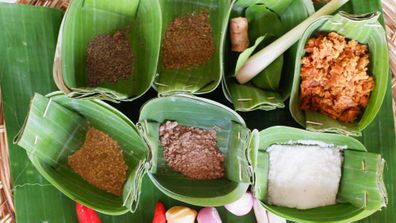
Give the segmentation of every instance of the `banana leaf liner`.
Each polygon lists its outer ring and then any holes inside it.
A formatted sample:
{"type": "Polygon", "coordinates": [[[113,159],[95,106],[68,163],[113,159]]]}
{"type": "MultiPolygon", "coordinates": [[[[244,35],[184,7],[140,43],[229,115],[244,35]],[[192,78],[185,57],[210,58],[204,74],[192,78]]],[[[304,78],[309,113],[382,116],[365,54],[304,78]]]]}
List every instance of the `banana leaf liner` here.
{"type": "Polygon", "coordinates": [[[46,179],[68,197],[100,212],[111,215],[120,215],[129,211],[134,212],[138,205],[143,175],[147,173],[155,185],[168,196],[193,205],[208,206],[221,206],[232,202],[240,198],[247,190],[250,184],[252,174],[246,156],[247,140],[250,132],[247,128],[242,118],[232,110],[216,102],[191,96],[179,95],[164,97],[149,101],[143,108],[138,126],[140,130],[127,118],[114,108],[99,100],[83,100],[70,98],[59,92],[55,92],[45,97],[36,93],[32,100],[29,113],[24,125],[16,137],[14,142],[26,150],[34,166],[46,179]],[[219,147],[226,156],[226,178],[212,181],[194,181],[176,173],[166,166],[162,156],[163,152],[158,143],[158,133],[161,122],[168,119],[175,120],[183,124],[206,128],[217,127],[219,147]],[[92,186],[75,173],[70,168],[67,163],[68,156],[74,153],[83,144],[88,126],[94,127],[108,134],[120,144],[126,163],[129,167],[127,180],[120,198],[92,186]]]}
{"type": "Polygon", "coordinates": [[[33,164],[44,177],[68,197],[106,214],[116,215],[135,210],[139,202],[139,196],[142,190],[141,183],[145,172],[157,188],[171,198],[196,206],[222,206],[238,199],[251,187],[256,197],[271,211],[286,218],[302,222],[323,222],[327,219],[333,222],[343,222],[364,218],[385,206],[386,196],[382,176],[384,162],[380,155],[367,153],[364,146],[356,140],[347,136],[310,132],[287,127],[273,127],[260,132],[256,130],[250,131],[246,126],[244,121],[237,113],[221,104],[207,99],[181,94],[154,99],[146,103],[142,108],[137,127],[117,110],[98,100],[82,100],[72,99],[59,93],[54,93],[46,97],[36,94],[33,98],[29,115],[24,126],[14,141],[26,150],[33,164]],[[264,151],[272,144],[305,139],[314,140],[337,145],[347,146],[348,150],[344,152],[345,158],[337,205],[303,211],[293,209],[270,206],[265,203],[268,171],[268,154],[264,151]],[[183,125],[206,129],[213,128],[217,131],[217,145],[225,157],[225,177],[217,180],[192,180],[170,169],[163,157],[162,147],[159,142],[159,128],[162,122],[172,119],[183,125]],[[109,134],[117,140],[121,146],[129,169],[129,177],[126,183],[121,198],[108,194],[88,184],[67,166],[66,158],[82,145],[88,124],[109,134]]]}
{"type": "Polygon", "coordinates": [[[190,1],[168,0],[160,0],[162,24],[162,40],[164,41],[168,25],[177,17],[190,15],[197,12],[208,11],[209,21],[212,27],[212,34],[215,50],[214,55],[205,63],[195,67],[179,69],[168,69],[164,66],[161,52],[158,65],[158,73],[155,79],[154,86],[160,95],[167,95],[176,93],[199,94],[209,93],[215,89],[220,84],[223,72],[223,57],[224,41],[226,33],[231,2],[228,0],[210,0],[190,1]]]}
{"type": "Polygon", "coordinates": [[[140,193],[141,182],[144,172],[145,161],[147,156],[147,148],[133,123],[116,109],[98,100],[79,100],[70,98],[59,92],[55,92],[47,97],[37,94],[32,98],[29,114],[23,127],[15,139],[15,143],[24,148],[36,169],[53,185],[70,198],[103,213],[111,215],[120,215],[136,209],[140,193]],[[111,194],[101,190],[87,183],[68,166],[67,161],[68,156],[75,152],[81,146],[84,140],[89,125],[108,134],[118,142],[123,152],[125,161],[128,166],[127,180],[120,197],[111,194]]]}
{"type": "Polygon", "coordinates": [[[346,223],[358,221],[367,217],[386,206],[387,202],[387,195],[383,179],[384,161],[379,154],[369,153],[363,145],[355,139],[347,136],[325,133],[316,133],[290,127],[276,126],[264,130],[260,132],[254,130],[252,134],[250,146],[251,161],[255,176],[254,184],[252,188],[254,195],[260,200],[262,205],[270,212],[294,222],[309,223],[319,222],[346,223]],[[265,149],[274,144],[291,143],[297,143],[302,140],[306,140],[322,142],[332,145],[346,147],[343,152],[344,158],[342,169],[342,176],[339,189],[337,196],[337,204],[323,207],[304,210],[283,207],[273,206],[267,203],[265,199],[267,191],[267,179],[269,163],[269,156],[265,149]]]}
{"type": "Polygon", "coordinates": [[[263,1],[257,0],[239,0],[234,3],[230,18],[242,16],[248,19],[250,47],[241,53],[231,52],[230,41],[229,36],[226,40],[224,53],[225,63],[225,71],[222,85],[224,93],[229,101],[233,103],[235,110],[244,112],[261,109],[267,111],[285,107],[284,101],[290,96],[293,78],[294,60],[297,50],[297,44],[290,49],[271,64],[268,68],[263,71],[255,78],[246,84],[239,84],[235,78],[235,74],[238,70],[253,53],[269,44],[314,13],[314,8],[312,1],[302,0],[263,1]]]}
{"type": "Polygon", "coordinates": [[[143,1],[135,0],[106,1],[102,0],[74,0],[70,5],[64,17],[58,39],[57,47],[54,64],[54,79],[59,89],[69,96],[75,98],[88,98],[108,100],[113,102],[134,100],[144,94],[150,87],[154,79],[160,50],[162,21],[160,16],[161,12],[159,0],[147,0],[143,1]],[[87,56],[86,49],[90,41],[96,36],[103,34],[111,34],[120,30],[127,30],[129,43],[131,47],[134,57],[132,74],[125,80],[120,80],[114,83],[106,82],[100,84],[96,87],[89,87],[88,82],[88,76],[86,68],[86,60],[87,56]]]}
{"type": "Polygon", "coordinates": [[[340,133],[341,134],[360,136],[362,131],[373,121],[381,107],[386,93],[389,76],[389,61],[387,44],[385,31],[378,21],[380,14],[379,12],[361,15],[351,15],[344,12],[340,12],[334,16],[328,16],[320,18],[309,27],[305,32],[299,43],[297,56],[295,62],[294,79],[290,103],[290,111],[295,121],[307,129],[312,131],[340,133]],[[370,61],[368,73],[374,78],[375,84],[374,90],[371,93],[368,106],[366,107],[362,116],[359,120],[353,123],[346,123],[340,122],[329,117],[314,111],[303,111],[299,109],[300,103],[299,93],[300,91],[300,71],[301,65],[300,61],[305,52],[304,47],[308,39],[317,32],[330,32],[334,31],[350,39],[356,40],[361,43],[367,44],[369,49],[370,61]]]}
{"type": "Polygon", "coordinates": [[[151,149],[151,167],[148,174],[154,184],[163,192],[172,198],[191,204],[199,206],[221,206],[233,202],[242,196],[247,190],[251,182],[252,172],[247,161],[246,150],[250,131],[246,126],[244,121],[237,113],[221,104],[207,99],[180,94],[151,100],[143,106],[140,114],[139,121],[145,140],[151,149]],[[225,174],[224,178],[213,180],[192,180],[180,174],[176,173],[168,167],[163,156],[162,148],[159,141],[159,128],[162,123],[168,120],[177,121],[180,125],[191,126],[206,129],[214,128],[217,133],[217,143],[219,150],[223,153],[225,158],[224,162],[225,174]]]}

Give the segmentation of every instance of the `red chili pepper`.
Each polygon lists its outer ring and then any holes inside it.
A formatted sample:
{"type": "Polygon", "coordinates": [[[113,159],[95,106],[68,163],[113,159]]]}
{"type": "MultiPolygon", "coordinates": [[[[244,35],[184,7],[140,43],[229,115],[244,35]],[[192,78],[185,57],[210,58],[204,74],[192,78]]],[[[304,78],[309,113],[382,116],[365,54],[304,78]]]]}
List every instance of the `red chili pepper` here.
{"type": "Polygon", "coordinates": [[[154,216],[152,222],[153,223],[166,223],[166,210],[164,205],[161,201],[157,201],[155,208],[154,216]]]}
{"type": "Polygon", "coordinates": [[[76,203],[76,210],[79,223],[101,223],[101,220],[96,212],[96,211],[93,210],[79,203],[76,203]]]}

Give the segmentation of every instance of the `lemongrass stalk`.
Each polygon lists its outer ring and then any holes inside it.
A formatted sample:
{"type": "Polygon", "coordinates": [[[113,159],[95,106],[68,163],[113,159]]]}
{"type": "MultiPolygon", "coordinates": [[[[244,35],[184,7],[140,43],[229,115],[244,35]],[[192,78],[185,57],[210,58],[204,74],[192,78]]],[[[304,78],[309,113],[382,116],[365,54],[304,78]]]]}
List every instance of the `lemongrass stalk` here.
{"type": "Polygon", "coordinates": [[[308,27],[311,24],[320,17],[322,16],[331,14],[341,7],[350,0],[332,0],[311,16],[291,30],[278,39],[249,58],[246,62],[236,74],[236,78],[240,84],[244,84],[252,79],[268,66],[277,58],[281,55],[301,38],[304,32],[308,27]]]}

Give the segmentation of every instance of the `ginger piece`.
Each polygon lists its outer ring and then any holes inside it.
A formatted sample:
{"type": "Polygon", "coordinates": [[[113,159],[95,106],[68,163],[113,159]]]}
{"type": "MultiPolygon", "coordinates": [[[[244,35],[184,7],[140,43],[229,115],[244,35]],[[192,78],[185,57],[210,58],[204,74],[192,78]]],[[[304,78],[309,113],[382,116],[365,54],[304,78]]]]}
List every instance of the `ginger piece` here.
{"type": "Polygon", "coordinates": [[[243,17],[235,17],[237,18],[232,18],[230,22],[230,40],[231,38],[232,51],[237,52],[242,52],[249,47],[248,26],[248,22],[247,18],[243,17]]]}

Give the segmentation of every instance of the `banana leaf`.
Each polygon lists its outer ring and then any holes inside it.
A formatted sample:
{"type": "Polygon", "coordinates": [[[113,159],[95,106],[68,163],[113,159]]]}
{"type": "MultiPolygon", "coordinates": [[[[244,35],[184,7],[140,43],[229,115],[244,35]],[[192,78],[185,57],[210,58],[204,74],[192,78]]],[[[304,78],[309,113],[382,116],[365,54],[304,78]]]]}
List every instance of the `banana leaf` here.
{"type": "Polygon", "coordinates": [[[186,69],[166,69],[163,64],[161,55],[159,60],[158,71],[154,85],[159,94],[170,94],[176,92],[181,92],[197,94],[207,93],[213,91],[219,84],[221,80],[223,71],[223,50],[224,39],[226,35],[226,30],[228,23],[228,16],[230,8],[230,0],[209,0],[191,1],[169,0],[160,0],[161,4],[162,30],[162,38],[164,41],[164,37],[169,25],[176,17],[189,15],[194,12],[199,12],[203,10],[208,10],[209,16],[209,21],[212,27],[212,35],[215,49],[215,53],[208,62],[197,67],[186,69]]]}
{"type": "Polygon", "coordinates": [[[57,89],[52,79],[52,66],[58,32],[63,14],[60,10],[4,3],[0,3],[0,26],[3,31],[0,34],[0,80],[3,108],[3,113],[6,124],[7,139],[8,143],[13,195],[17,222],[56,222],[61,219],[67,222],[77,222],[72,201],[63,195],[39,174],[27,157],[26,152],[12,143],[12,139],[18,132],[28,111],[30,99],[35,91],[45,94],[57,89]],[[52,202],[47,202],[49,197],[52,202]]]}
{"type": "Polygon", "coordinates": [[[251,174],[246,156],[247,141],[250,132],[246,127],[244,122],[238,114],[223,105],[210,100],[191,96],[179,95],[165,97],[151,100],[143,106],[139,119],[139,123],[142,127],[143,133],[145,140],[149,145],[152,155],[151,167],[148,174],[152,181],[162,192],[175,199],[195,205],[204,206],[221,206],[232,202],[240,198],[246,191],[250,184],[251,174]],[[220,150],[225,156],[224,166],[225,170],[225,177],[220,179],[212,180],[193,180],[178,173],[169,168],[163,156],[163,149],[159,142],[159,128],[161,124],[168,120],[176,121],[182,125],[196,127],[204,129],[214,128],[217,133],[217,144],[220,150]]]}
{"type": "Polygon", "coordinates": [[[290,111],[292,115],[299,124],[312,131],[329,132],[334,132],[351,135],[361,135],[361,131],[367,127],[375,118],[380,108],[386,93],[386,88],[389,77],[389,61],[386,35],[384,30],[378,20],[380,14],[376,13],[354,16],[341,12],[332,17],[324,17],[319,19],[308,28],[301,39],[299,45],[294,74],[294,79],[291,99],[290,100],[290,111]],[[334,31],[342,35],[368,45],[370,55],[369,74],[373,76],[375,81],[375,85],[374,89],[371,93],[369,103],[362,116],[359,120],[353,123],[344,123],[331,118],[318,112],[310,111],[303,112],[299,107],[300,70],[301,66],[300,59],[304,54],[304,48],[308,39],[315,33],[320,31],[325,32],[329,32],[334,31]]]}
{"type": "Polygon", "coordinates": [[[253,168],[257,174],[253,190],[255,195],[268,210],[289,220],[297,222],[351,222],[358,221],[385,207],[387,200],[387,195],[383,180],[384,162],[380,154],[368,153],[364,145],[357,140],[350,137],[335,134],[319,133],[314,133],[294,128],[278,126],[265,129],[258,134],[259,140],[250,146],[252,152],[251,157],[253,161],[253,168]],[[300,142],[304,140],[323,142],[332,145],[346,147],[343,152],[344,156],[340,186],[337,196],[337,204],[323,207],[304,210],[299,210],[291,208],[279,207],[267,204],[265,200],[267,183],[266,174],[268,172],[269,158],[266,152],[266,148],[273,144],[285,143],[291,144],[300,142]]]}
{"type": "Polygon", "coordinates": [[[65,93],[72,97],[79,98],[96,98],[113,101],[131,101],[143,95],[150,87],[153,82],[156,72],[156,68],[160,49],[161,19],[158,15],[161,14],[158,0],[149,0],[141,1],[140,5],[138,0],[125,0],[113,2],[102,0],[75,0],[70,4],[63,21],[61,31],[59,37],[54,67],[54,76],[57,86],[65,93]],[[120,30],[128,30],[129,41],[134,57],[132,74],[125,80],[120,80],[114,83],[107,82],[99,84],[97,87],[89,87],[86,63],[86,49],[89,42],[96,36],[102,34],[111,34],[120,30]]]}
{"type": "Polygon", "coordinates": [[[242,9],[253,5],[262,5],[269,9],[269,10],[273,11],[277,14],[281,14],[282,13],[289,7],[293,0],[281,0],[283,1],[275,0],[240,0],[236,1],[235,7],[238,8],[242,9]]]}
{"type": "Polygon", "coordinates": [[[292,2],[292,0],[285,0],[281,1],[277,0],[260,0],[256,3],[261,3],[265,5],[267,7],[272,11],[273,11],[278,14],[282,14],[291,4],[292,2]]]}
{"type": "Polygon", "coordinates": [[[148,151],[145,142],[150,145],[150,171],[149,176],[157,187],[171,197],[194,205],[207,206],[221,206],[232,202],[240,198],[246,191],[250,183],[251,174],[246,157],[247,139],[250,131],[246,127],[243,120],[233,111],[221,105],[211,101],[193,97],[181,96],[172,96],[153,100],[147,103],[142,109],[140,123],[143,128],[145,140],[141,138],[132,122],[112,107],[100,101],[72,99],[59,93],[53,93],[45,97],[37,94],[33,97],[30,110],[25,123],[14,142],[26,150],[32,163],[46,179],[66,195],[72,199],[103,213],[114,215],[124,214],[129,210],[134,212],[138,204],[141,191],[141,183],[142,175],[146,172],[148,151]],[[184,125],[205,128],[214,128],[218,134],[217,143],[219,148],[225,156],[225,178],[217,180],[196,181],[178,174],[170,169],[164,159],[162,149],[158,144],[160,124],[166,120],[175,120],[184,125]],[[121,197],[114,196],[89,184],[75,173],[67,163],[68,156],[77,151],[84,141],[88,126],[94,127],[108,134],[120,144],[126,163],[129,167],[127,180],[121,197]],[[158,109],[163,107],[172,107],[166,111],[158,109]],[[201,112],[204,108],[206,113],[201,112]]]}
{"type": "MultiPolygon", "coordinates": [[[[323,221],[327,219],[336,222],[348,222],[352,220],[359,220],[372,214],[386,205],[386,194],[383,184],[383,161],[380,155],[368,153],[363,145],[355,139],[345,136],[310,132],[286,127],[273,127],[260,132],[258,141],[251,138],[242,118],[230,109],[213,101],[192,96],[176,95],[151,100],[143,106],[138,123],[144,136],[143,141],[130,120],[102,101],[95,101],[71,99],[59,93],[53,93],[46,97],[36,94],[31,102],[31,109],[25,124],[15,141],[28,152],[29,158],[42,175],[61,191],[73,199],[103,213],[114,215],[122,214],[129,210],[133,212],[138,205],[141,188],[141,180],[147,166],[145,160],[148,151],[144,142],[148,143],[150,150],[150,169],[148,175],[154,184],[166,195],[180,201],[199,206],[219,206],[233,202],[243,195],[251,183],[256,197],[271,211],[286,218],[300,222],[323,221]],[[347,147],[358,152],[344,151],[344,160],[343,175],[338,196],[340,204],[304,211],[267,205],[264,200],[267,186],[266,172],[268,172],[268,157],[265,153],[265,149],[275,143],[282,143],[304,139],[321,141],[347,147]],[[225,158],[225,179],[201,181],[191,180],[171,170],[164,159],[158,136],[160,124],[167,120],[174,120],[183,125],[199,127],[205,129],[214,128],[218,135],[217,143],[225,158]],[[121,144],[129,170],[129,176],[124,188],[122,197],[115,197],[88,184],[71,170],[66,164],[68,156],[76,151],[83,142],[88,124],[109,134],[121,144]],[[253,147],[249,162],[246,156],[247,140],[250,136],[253,147]],[[324,215],[319,217],[314,215],[318,210],[324,215]],[[351,214],[349,205],[356,208],[351,214]],[[249,171],[252,164],[253,172],[249,171]],[[365,164],[363,170],[361,163],[365,164]]],[[[256,131],[252,137],[257,137],[256,131]]]]}
{"type": "MultiPolygon", "coordinates": [[[[253,85],[262,89],[271,90],[276,91],[279,87],[283,63],[283,55],[279,57],[263,71],[251,81],[253,85]]],[[[255,51],[257,47],[263,46],[267,45],[268,42],[272,42],[274,38],[266,35],[258,38],[253,46],[243,51],[240,55],[236,64],[235,73],[239,72],[238,71],[248,59],[255,51]]]]}
{"type": "MultiPolygon", "coordinates": [[[[261,73],[254,81],[243,85],[236,82],[235,75],[236,66],[238,57],[246,57],[246,55],[239,55],[230,51],[229,42],[229,38],[227,38],[227,44],[225,44],[224,56],[225,60],[225,72],[222,85],[224,93],[229,101],[233,103],[235,110],[240,111],[250,111],[259,109],[267,111],[285,107],[284,101],[289,97],[291,89],[293,76],[291,75],[294,68],[294,61],[297,45],[288,50],[283,56],[284,60],[289,61],[279,68],[281,57],[268,68],[261,73]],[[275,90],[270,88],[265,91],[262,87],[272,86],[277,86],[275,90]],[[270,73],[271,78],[265,78],[270,73]]],[[[291,1],[278,1],[279,5],[281,2],[287,6],[286,10],[278,14],[274,13],[269,6],[252,4],[250,1],[239,0],[234,4],[232,17],[245,16],[249,19],[249,38],[251,43],[255,43],[257,38],[267,34],[273,36],[280,36],[305,19],[314,12],[312,1],[301,0],[291,1]],[[248,7],[241,11],[241,6],[248,7]]],[[[258,50],[266,45],[261,45],[258,50]]],[[[276,1],[264,1],[267,3],[276,1]]],[[[272,43],[267,41],[266,44],[272,43]]]]}
{"type": "MultiPolygon", "coordinates": [[[[152,222],[152,218],[154,215],[154,210],[155,204],[157,200],[161,200],[165,205],[166,209],[176,206],[186,206],[194,209],[198,211],[201,207],[192,205],[175,200],[171,198],[156,188],[148,176],[146,175],[143,179],[142,185],[144,185],[145,190],[142,190],[141,201],[143,201],[134,214],[127,214],[115,217],[106,215],[101,215],[102,222],[107,223],[141,223],[152,222]]],[[[223,222],[228,223],[256,223],[255,217],[253,212],[251,212],[247,215],[239,217],[232,214],[223,207],[216,207],[219,213],[223,222]]]]}
{"type": "MultiPolygon", "coordinates": [[[[245,15],[248,20],[248,29],[249,39],[252,40],[259,38],[258,34],[259,35],[269,34],[275,36],[280,36],[284,33],[285,29],[283,28],[282,23],[279,16],[282,15],[275,13],[269,9],[264,5],[253,5],[248,7],[245,11],[245,15]]],[[[284,2],[283,0],[279,2],[284,2]]]]}
{"type": "Polygon", "coordinates": [[[26,150],[31,161],[38,171],[52,184],[70,198],[96,210],[111,215],[120,215],[130,211],[135,212],[139,199],[142,177],[145,171],[145,162],[148,151],[134,124],[127,118],[112,107],[100,101],[72,99],[56,91],[47,97],[37,94],[33,97],[30,110],[25,123],[13,142],[26,150]],[[116,196],[99,189],[88,183],[73,171],[67,163],[68,157],[80,148],[84,141],[87,130],[89,126],[93,127],[108,134],[118,142],[123,153],[125,161],[128,166],[127,178],[121,196],[116,196]]]}

